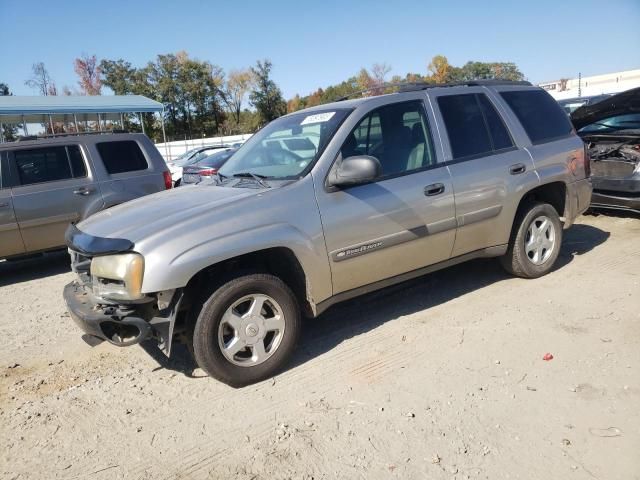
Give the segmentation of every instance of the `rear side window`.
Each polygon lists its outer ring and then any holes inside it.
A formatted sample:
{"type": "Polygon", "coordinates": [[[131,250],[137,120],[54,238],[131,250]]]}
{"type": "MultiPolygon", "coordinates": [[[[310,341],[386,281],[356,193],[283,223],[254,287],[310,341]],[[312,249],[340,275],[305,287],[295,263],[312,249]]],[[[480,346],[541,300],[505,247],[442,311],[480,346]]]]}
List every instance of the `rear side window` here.
{"type": "Polygon", "coordinates": [[[513,142],[501,118],[485,94],[467,94],[442,96],[438,97],[438,103],[447,131],[454,160],[470,158],[479,156],[488,155],[513,147],[513,142]]]}
{"type": "Polygon", "coordinates": [[[80,149],[76,144],[71,146],[61,146],[41,148],[25,150],[16,150],[13,154],[18,175],[19,185],[28,185],[77,178],[87,177],[87,173],[85,165],[80,149]]]}
{"type": "Polygon", "coordinates": [[[520,91],[499,92],[502,97],[513,111],[519,120],[533,144],[543,143],[564,137],[570,134],[572,130],[572,126],[567,115],[557,102],[547,93],[541,90],[522,90],[520,91]]]}
{"type": "Polygon", "coordinates": [[[108,173],[113,174],[144,170],[148,168],[147,162],[137,142],[133,141],[115,141],[109,142],[96,143],[96,146],[108,173]]]}

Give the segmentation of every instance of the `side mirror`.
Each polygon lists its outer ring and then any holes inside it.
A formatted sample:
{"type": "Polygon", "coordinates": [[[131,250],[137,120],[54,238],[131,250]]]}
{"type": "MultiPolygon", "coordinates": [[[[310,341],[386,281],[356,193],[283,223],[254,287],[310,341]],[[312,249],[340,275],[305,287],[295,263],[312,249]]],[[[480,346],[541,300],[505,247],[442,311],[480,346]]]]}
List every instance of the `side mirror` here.
{"type": "Polygon", "coordinates": [[[340,163],[333,171],[328,180],[329,186],[340,187],[344,187],[362,184],[370,182],[380,176],[382,172],[382,168],[378,159],[372,156],[360,155],[345,158],[340,163]]]}

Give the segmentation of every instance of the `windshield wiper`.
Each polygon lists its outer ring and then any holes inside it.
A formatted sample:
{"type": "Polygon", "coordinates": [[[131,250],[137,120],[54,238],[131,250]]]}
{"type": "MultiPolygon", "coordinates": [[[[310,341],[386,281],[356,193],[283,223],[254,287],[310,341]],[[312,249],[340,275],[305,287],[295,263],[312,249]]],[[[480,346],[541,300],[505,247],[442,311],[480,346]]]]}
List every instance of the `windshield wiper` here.
{"type": "Polygon", "coordinates": [[[242,173],[238,173],[231,175],[235,178],[252,178],[262,186],[266,188],[270,188],[272,187],[265,182],[264,183],[264,179],[269,178],[268,176],[257,174],[250,172],[240,172],[242,173]]]}

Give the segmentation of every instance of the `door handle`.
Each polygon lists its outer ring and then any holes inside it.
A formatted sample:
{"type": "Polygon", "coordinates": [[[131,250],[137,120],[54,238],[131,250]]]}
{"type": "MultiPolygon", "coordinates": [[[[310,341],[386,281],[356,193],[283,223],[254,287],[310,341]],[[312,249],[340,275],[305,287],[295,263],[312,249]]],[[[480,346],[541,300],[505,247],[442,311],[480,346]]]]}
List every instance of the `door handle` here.
{"type": "Polygon", "coordinates": [[[444,192],[445,190],[445,185],[441,183],[437,183],[426,186],[424,189],[424,195],[427,196],[433,196],[438,195],[444,192]]]}
{"type": "Polygon", "coordinates": [[[90,195],[93,191],[93,189],[90,189],[83,187],[80,188],[73,191],[73,193],[77,195],[81,195],[85,196],[90,195]]]}
{"type": "Polygon", "coordinates": [[[509,171],[511,175],[515,175],[523,173],[526,171],[526,165],[521,163],[517,164],[515,164],[511,166],[510,165],[509,171]]]}
{"type": "Polygon", "coordinates": [[[1,203],[0,204],[0,208],[4,208],[9,207],[9,203],[5,202],[1,203]]]}

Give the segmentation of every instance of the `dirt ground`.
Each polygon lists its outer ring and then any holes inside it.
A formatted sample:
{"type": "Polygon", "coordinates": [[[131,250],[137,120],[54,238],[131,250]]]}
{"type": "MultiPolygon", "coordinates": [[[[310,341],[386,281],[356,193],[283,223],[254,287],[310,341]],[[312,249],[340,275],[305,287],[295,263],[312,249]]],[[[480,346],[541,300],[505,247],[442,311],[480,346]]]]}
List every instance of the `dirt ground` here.
{"type": "Polygon", "coordinates": [[[205,377],[193,364],[183,347],[170,362],[149,347],[116,348],[105,344],[92,348],[85,344],[65,311],[60,291],[72,278],[65,252],[23,262],[0,263],[0,477],[4,479],[175,479],[227,478],[252,479],[390,478],[413,479],[640,479],[640,219],[604,215],[583,217],[566,235],[557,270],[533,282],[509,277],[493,260],[472,261],[335,307],[318,319],[307,322],[293,365],[275,379],[237,390],[205,377]],[[545,353],[553,353],[553,360],[543,361],[545,353]]]}

